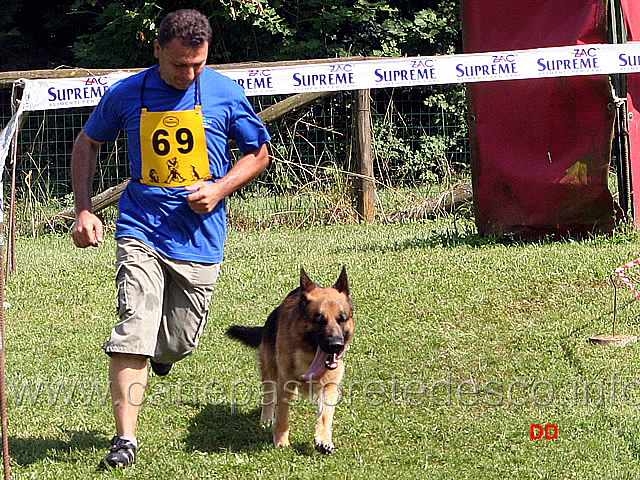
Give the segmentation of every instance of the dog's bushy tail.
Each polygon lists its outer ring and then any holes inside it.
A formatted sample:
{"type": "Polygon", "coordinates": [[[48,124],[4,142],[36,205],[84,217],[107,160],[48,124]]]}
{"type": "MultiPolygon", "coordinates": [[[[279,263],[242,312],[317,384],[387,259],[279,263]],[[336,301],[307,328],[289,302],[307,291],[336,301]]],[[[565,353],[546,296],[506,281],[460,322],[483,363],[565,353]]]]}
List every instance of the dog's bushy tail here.
{"type": "Polygon", "coordinates": [[[258,348],[262,340],[263,327],[232,326],[226,330],[227,336],[233,339],[238,340],[249,347],[258,348]]]}

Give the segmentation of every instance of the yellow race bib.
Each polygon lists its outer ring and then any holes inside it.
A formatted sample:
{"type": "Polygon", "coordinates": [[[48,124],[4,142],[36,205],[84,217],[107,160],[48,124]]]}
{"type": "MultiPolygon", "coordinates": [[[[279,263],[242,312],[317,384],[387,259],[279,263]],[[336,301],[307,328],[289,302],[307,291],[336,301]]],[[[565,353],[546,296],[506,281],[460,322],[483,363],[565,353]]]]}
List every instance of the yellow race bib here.
{"type": "Polygon", "coordinates": [[[201,105],[195,105],[195,110],[159,112],[148,112],[146,108],[142,108],[140,120],[141,168],[141,183],[152,186],[173,187],[187,186],[201,180],[209,179],[209,164],[201,109],[201,105]]]}

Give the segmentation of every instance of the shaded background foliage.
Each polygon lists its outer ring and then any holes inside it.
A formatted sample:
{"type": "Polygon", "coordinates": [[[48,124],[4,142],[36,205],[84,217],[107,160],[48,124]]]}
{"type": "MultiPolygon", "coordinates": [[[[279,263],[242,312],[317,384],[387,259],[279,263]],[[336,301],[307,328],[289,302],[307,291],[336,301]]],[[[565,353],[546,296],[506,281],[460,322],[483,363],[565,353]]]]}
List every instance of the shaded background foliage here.
{"type": "Polygon", "coordinates": [[[447,54],[460,49],[459,23],[457,1],[364,0],[316,0],[294,1],[272,0],[128,1],[90,0],[63,0],[55,3],[44,0],[14,0],[3,7],[5,14],[0,16],[0,71],[52,68],[66,66],[93,68],[143,67],[154,63],[151,47],[159,21],[167,12],[180,8],[197,8],[210,18],[214,32],[209,61],[213,63],[252,61],[269,61],[363,55],[387,56],[447,54]]]}

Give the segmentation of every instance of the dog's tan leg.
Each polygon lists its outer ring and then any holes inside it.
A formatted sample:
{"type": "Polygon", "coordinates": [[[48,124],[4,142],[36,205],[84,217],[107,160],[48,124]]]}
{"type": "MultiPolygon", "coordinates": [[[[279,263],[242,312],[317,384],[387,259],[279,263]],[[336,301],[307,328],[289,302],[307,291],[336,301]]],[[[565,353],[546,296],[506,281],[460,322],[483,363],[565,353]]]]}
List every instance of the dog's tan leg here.
{"type": "Polygon", "coordinates": [[[272,380],[263,380],[263,391],[264,389],[261,417],[261,423],[264,425],[270,425],[274,419],[275,410],[277,399],[277,383],[272,380]]]}
{"type": "Polygon", "coordinates": [[[275,409],[277,399],[277,371],[273,359],[275,355],[275,349],[270,345],[263,343],[260,347],[259,353],[263,390],[263,399],[261,417],[261,423],[264,425],[271,425],[274,419],[275,409]]]}
{"type": "Polygon", "coordinates": [[[297,387],[296,382],[286,382],[280,378],[277,387],[277,401],[275,411],[275,418],[273,432],[273,441],[275,446],[289,446],[289,423],[288,419],[290,406],[296,397],[297,391],[297,387]]]}
{"type": "Polygon", "coordinates": [[[339,390],[338,385],[334,383],[326,384],[318,393],[317,400],[317,411],[318,415],[314,437],[314,442],[316,450],[324,454],[330,454],[334,452],[335,447],[332,441],[332,427],[335,408],[339,400],[339,390]]]}

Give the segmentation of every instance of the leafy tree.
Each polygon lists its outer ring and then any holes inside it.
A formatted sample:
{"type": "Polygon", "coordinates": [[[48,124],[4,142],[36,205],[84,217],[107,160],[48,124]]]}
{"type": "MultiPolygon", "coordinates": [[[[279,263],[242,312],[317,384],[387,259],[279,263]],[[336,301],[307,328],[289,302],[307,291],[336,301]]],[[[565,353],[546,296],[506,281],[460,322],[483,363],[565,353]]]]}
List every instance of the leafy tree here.
{"type": "Polygon", "coordinates": [[[80,15],[72,21],[67,14],[70,9],[73,0],[64,0],[57,2],[51,2],[47,0],[12,0],[5,3],[3,7],[3,15],[0,15],[0,71],[53,68],[63,65],[72,65],[76,63],[71,47],[76,37],[86,30],[87,19],[80,15]]]}
{"type": "Polygon", "coordinates": [[[79,16],[91,19],[87,30],[76,38],[72,48],[78,65],[83,67],[108,68],[144,67],[154,63],[152,46],[160,19],[163,14],[163,7],[154,2],[136,1],[113,1],[105,2],[98,0],[76,0],[71,7],[70,19],[79,16]]]}
{"type": "Polygon", "coordinates": [[[142,67],[154,62],[151,46],[161,17],[167,12],[179,8],[197,8],[208,16],[214,29],[210,61],[214,63],[300,59],[360,55],[387,56],[444,54],[458,50],[460,46],[457,2],[450,0],[433,1],[385,0],[308,0],[295,2],[280,0],[203,0],[197,1],[171,0],[65,0],[58,2],[43,0],[14,0],[4,7],[5,14],[0,17],[0,70],[50,68],[63,65],[102,68],[142,67]]]}
{"type": "Polygon", "coordinates": [[[340,57],[350,55],[397,56],[406,55],[429,55],[439,53],[450,53],[460,47],[458,3],[450,0],[440,1],[418,1],[396,0],[377,1],[359,0],[309,0],[292,3],[279,0],[228,0],[223,2],[233,14],[231,23],[223,16],[216,25],[223,38],[233,38],[234,45],[225,44],[226,48],[214,49],[220,56],[219,61],[240,60],[276,60],[302,58],[340,57]]]}

